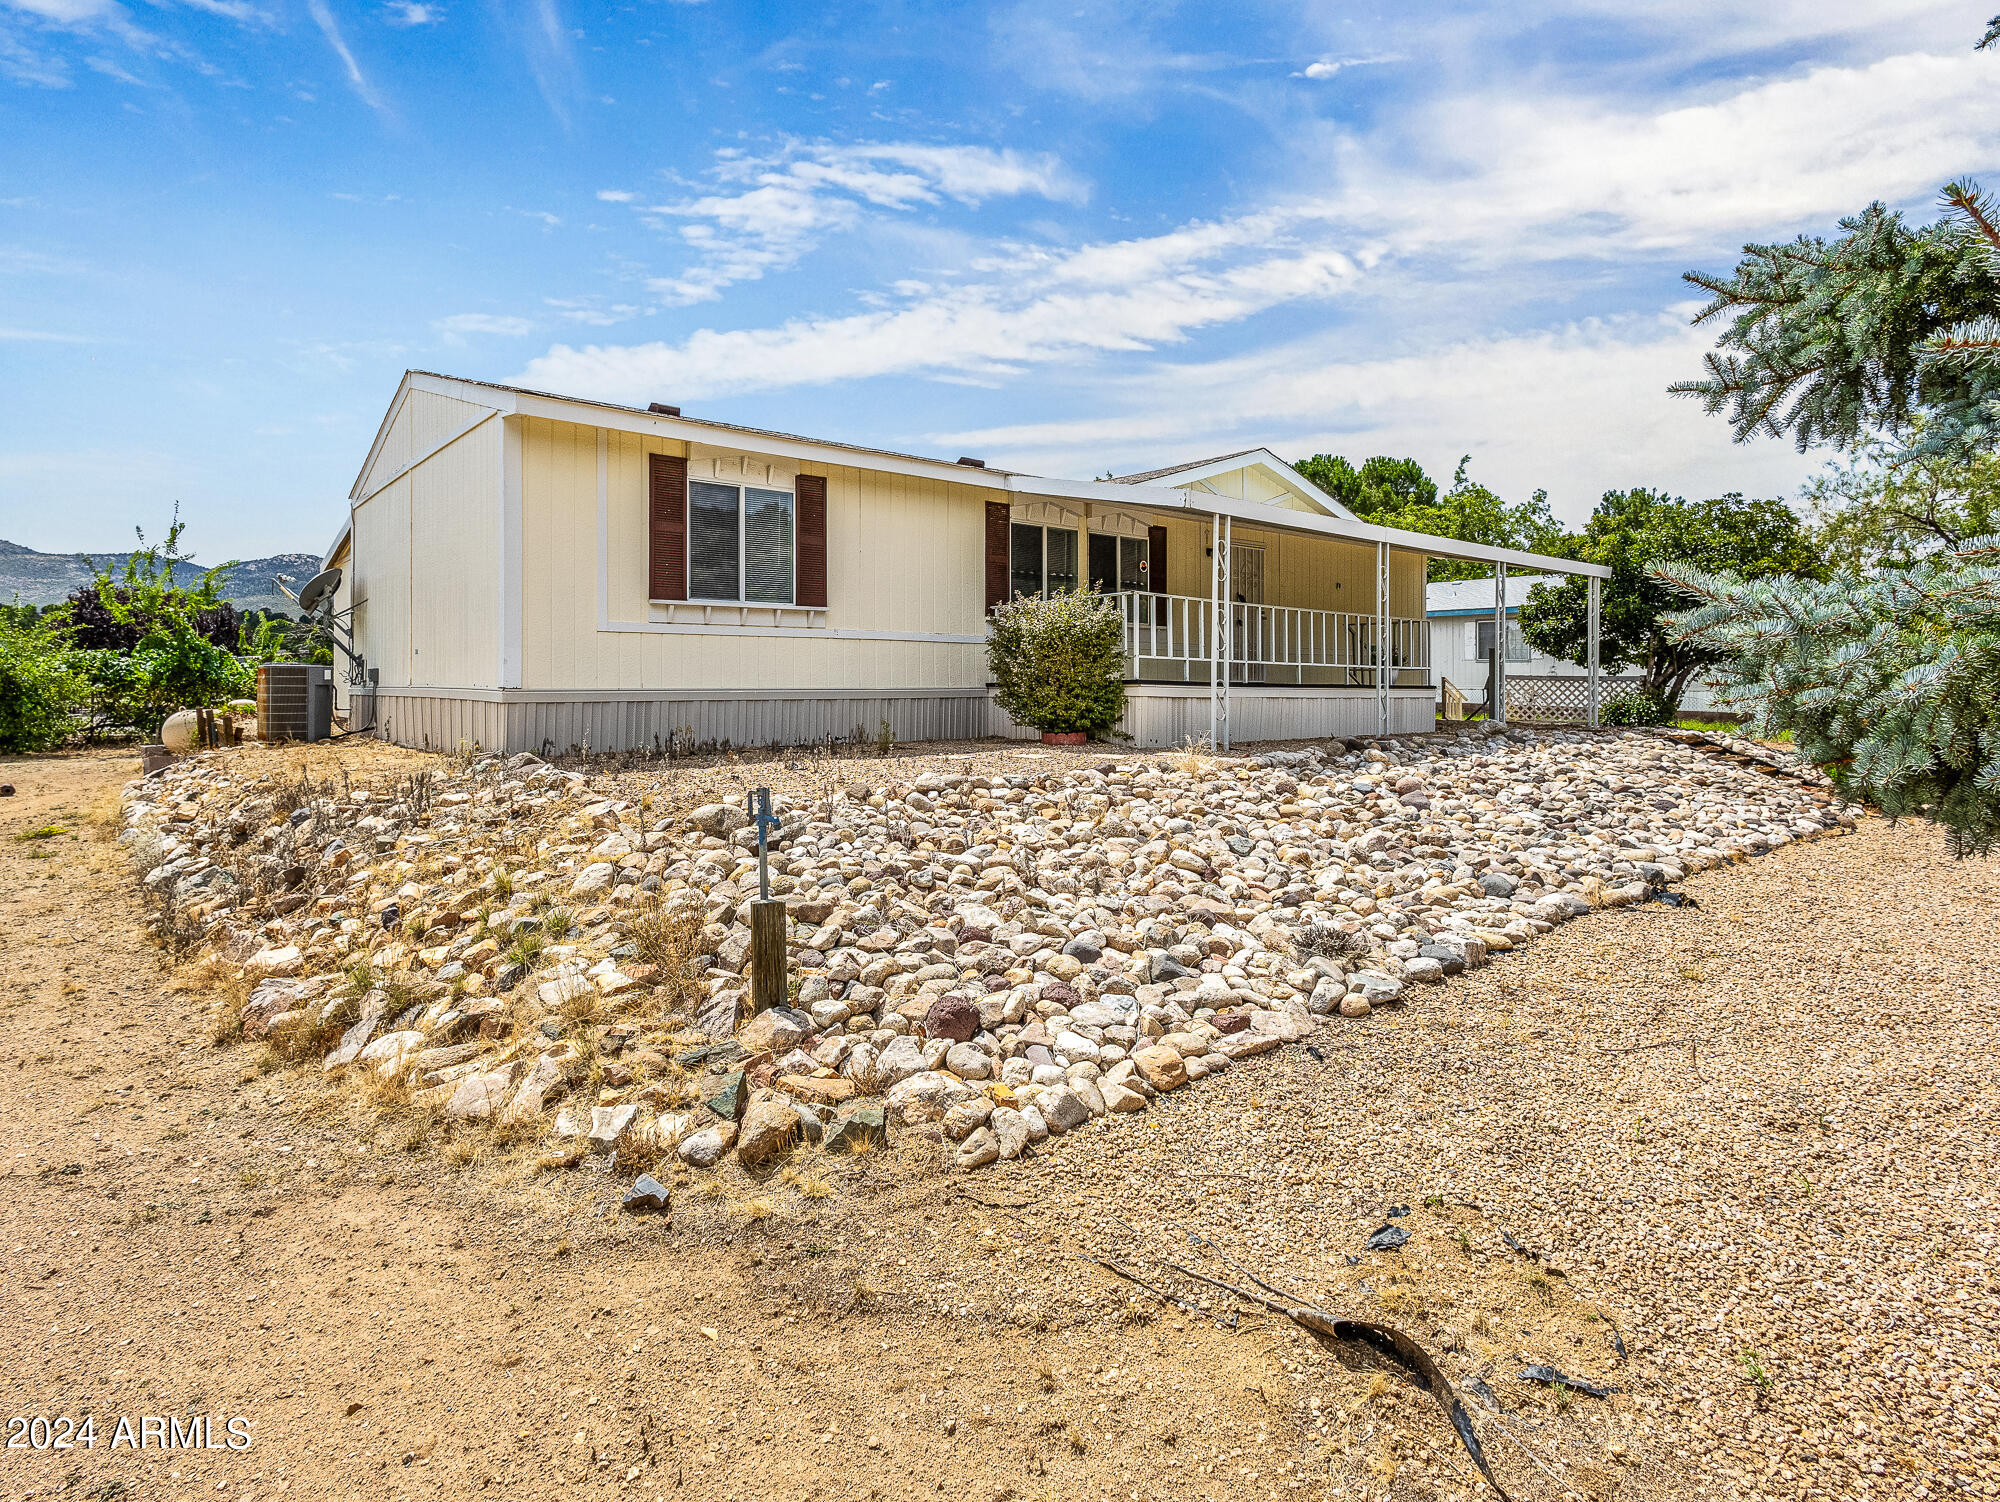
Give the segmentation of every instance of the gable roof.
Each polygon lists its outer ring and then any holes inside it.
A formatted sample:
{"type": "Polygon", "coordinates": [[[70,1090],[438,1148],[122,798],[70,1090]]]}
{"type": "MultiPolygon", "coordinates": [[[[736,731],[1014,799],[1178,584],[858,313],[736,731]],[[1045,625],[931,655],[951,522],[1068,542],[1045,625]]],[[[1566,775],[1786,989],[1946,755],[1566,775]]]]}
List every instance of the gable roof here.
{"type": "MultiPolygon", "coordinates": [[[[1147,484],[1187,489],[1214,490],[1213,480],[1242,471],[1261,470],[1278,490],[1289,495],[1293,508],[1353,520],[1360,520],[1348,507],[1316,486],[1291,465],[1263,446],[1114,478],[1111,483],[1134,485],[1147,484]]],[[[1286,505],[1286,501],[1273,499],[1273,504],[1286,505]]]]}
{"type": "Polygon", "coordinates": [[[1114,483],[1129,484],[1143,483],[1196,470],[1208,470],[1227,461],[1259,453],[1270,453],[1263,449],[1246,449],[1228,454],[1192,461],[1144,472],[1123,476],[1113,477],[1114,483]]]}

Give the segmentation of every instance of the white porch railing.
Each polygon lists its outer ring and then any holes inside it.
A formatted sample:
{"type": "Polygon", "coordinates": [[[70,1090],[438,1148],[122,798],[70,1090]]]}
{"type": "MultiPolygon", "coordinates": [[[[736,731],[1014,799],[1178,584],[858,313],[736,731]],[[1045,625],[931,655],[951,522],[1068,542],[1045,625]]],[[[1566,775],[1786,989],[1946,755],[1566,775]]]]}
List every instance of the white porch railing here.
{"type": "MultiPolygon", "coordinates": [[[[1237,602],[1230,604],[1231,680],[1238,683],[1273,683],[1376,687],[1379,623],[1372,613],[1337,612],[1237,602]]],[[[1209,598],[1127,591],[1104,596],[1123,619],[1128,677],[1142,680],[1209,681],[1215,609],[1209,598]]],[[[1388,658],[1391,686],[1431,687],[1428,623],[1422,619],[1390,617],[1388,621],[1388,658]]]]}

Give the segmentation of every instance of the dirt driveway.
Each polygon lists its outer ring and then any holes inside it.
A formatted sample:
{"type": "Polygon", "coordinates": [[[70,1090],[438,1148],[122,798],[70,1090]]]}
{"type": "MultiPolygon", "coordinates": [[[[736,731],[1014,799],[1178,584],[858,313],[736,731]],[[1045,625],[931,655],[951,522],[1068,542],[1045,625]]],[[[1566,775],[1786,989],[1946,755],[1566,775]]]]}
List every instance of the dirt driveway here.
{"type": "Polygon", "coordinates": [[[93,1422],[96,1444],[55,1451],[32,1423],[0,1461],[5,1496],[135,1497],[1194,1498],[1490,1496],[1432,1402],[1390,1361],[1242,1308],[1163,1263],[1241,1281],[1187,1236],[1210,1235],[1256,1273],[1417,1334],[1465,1391],[1495,1475],[1515,1498],[1996,1495],[1995,1080],[2000,883],[1992,860],[1952,865],[1930,831],[1881,825],[1695,879],[1700,907],[1597,914],[1389,1016],[1349,1027],[1015,1164],[960,1178],[914,1136],[889,1155],[683,1193],[670,1220],[616,1216],[620,1179],[499,1156],[462,1162],[373,1121],[345,1092],[206,1040],[204,999],[169,986],[108,827],[131,757],[94,754],[0,762],[0,973],[7,1320],[0,1349],[13,1417],[93,1422]],[[1172,1310],[1081,1257],[1114,1256],[1197,1306],[1172,1310]],[[201,1447],[166,1448],[146,1419],[208,1417],[201,1447]],[[1539,1363],[1619,1389],[1605,1400],[1517,1375],[1539,1363]],[[1399,1252],[1364,1252],[1369,1232],[1393,1222],[1411,1237],[1399,1252]]]}

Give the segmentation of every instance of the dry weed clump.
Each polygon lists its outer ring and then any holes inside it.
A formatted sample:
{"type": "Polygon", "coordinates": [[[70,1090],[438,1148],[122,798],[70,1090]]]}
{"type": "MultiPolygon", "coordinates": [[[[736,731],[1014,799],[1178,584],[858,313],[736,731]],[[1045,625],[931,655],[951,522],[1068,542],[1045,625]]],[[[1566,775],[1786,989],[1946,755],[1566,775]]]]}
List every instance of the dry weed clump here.
{"type": "Polygon", "coordinates": [[[314,1009],[273,1030],[268,1041],[271,1052],[288,1065],[316,1062],[337,1046],[342,1035],[360,1016],[359,993],[337,995],[331,1002],[311,1004],[314,1009]]]}
{"type": "Polygon", "coordinates": [[[226,1047],[240,1040],[242,1029],[242,1012],[251,997],[252,985],[236,966],[218,956],[211,955],[180,968],[169,983],[169,989],[177,994],[212,997],[213,1006],[208,1027],[210,1042],[217,1047],[226,1047]]]}
{"type": "Polygon", "coordinates": [[[698,961],[704,953],[704,915],[700,908],[689,905],[672,905],[654,898],[631,919],[627,929],[639,961],[655,967],[654,983],[667,991],[665,1006],[668,1011],[687,1010],[700,1000],[700,972],[698,961]]]}

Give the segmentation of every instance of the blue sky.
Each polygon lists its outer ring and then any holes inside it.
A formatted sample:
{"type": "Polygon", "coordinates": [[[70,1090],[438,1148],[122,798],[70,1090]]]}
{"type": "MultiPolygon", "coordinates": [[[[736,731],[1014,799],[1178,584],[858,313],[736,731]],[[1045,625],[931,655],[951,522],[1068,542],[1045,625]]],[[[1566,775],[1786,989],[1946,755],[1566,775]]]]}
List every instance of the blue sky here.
{"type": "Polygon", "coordinates": [[[204,559],[323,547],[401,370],[416,367],[638,402],[799,432],[1085,477],[1266,443],[1283,453],[1412,454],[1443,477],[1469,452],[1473,473],[1514,499],[1541,485],[1571,521],[1612,485],[1789,495],[1818,462],[1776,442],[1732,446],[1722,423],[1663,395],[1707,347],[1679,272],[1729,266],[1742,241],[1821,231],[1878,196],[1928,217],[1939,184],[2000,163],[2000,56],[1971,52],[1991,7],[1856,0],[1580,0],[1540,5],[763,4],[474,0],[0,0],[0,537],[51,550],[111,548],[179,504],[204,559]]]}

